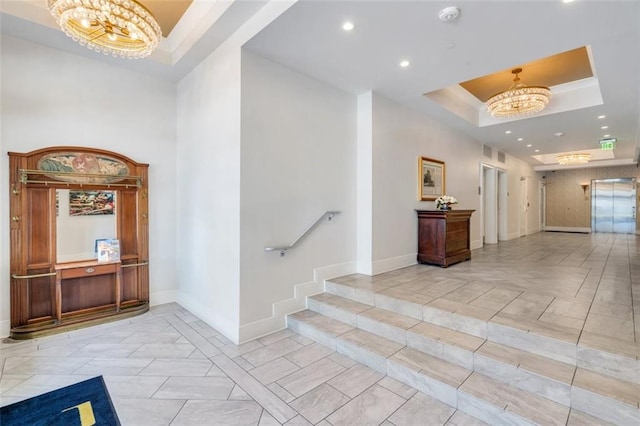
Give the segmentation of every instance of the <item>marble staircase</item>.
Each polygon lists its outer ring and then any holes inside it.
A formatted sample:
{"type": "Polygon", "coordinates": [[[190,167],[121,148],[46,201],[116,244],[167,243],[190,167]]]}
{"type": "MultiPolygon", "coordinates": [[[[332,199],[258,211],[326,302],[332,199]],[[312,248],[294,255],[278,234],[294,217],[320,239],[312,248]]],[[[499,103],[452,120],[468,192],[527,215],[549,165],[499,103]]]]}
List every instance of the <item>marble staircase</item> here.
{"type": "MultiPolygon", "coordinates": [[[[557,324],[537,321],[503,310],[497,312],[457,301],[431,297],[404,287],[393,292],[392,287],[362,285],[355,279],[347,277],[326,282],[326,293],[307,298],[307,310],[290,315],[287,320],[289,328],[416,389],[488,424],[590,425],[597,424],[640,425],[640,344],[557,324]]],[[[526,305],[528,296],[535,300],[535,295],[524,295],[520,303],[526,305]]]]}

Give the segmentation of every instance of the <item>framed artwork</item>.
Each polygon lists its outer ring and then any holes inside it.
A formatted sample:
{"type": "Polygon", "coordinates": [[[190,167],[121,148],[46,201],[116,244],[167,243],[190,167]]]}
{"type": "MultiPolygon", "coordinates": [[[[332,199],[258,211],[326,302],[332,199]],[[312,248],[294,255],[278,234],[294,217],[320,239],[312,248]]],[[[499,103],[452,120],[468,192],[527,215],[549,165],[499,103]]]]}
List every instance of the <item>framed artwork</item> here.
{"type": "Polygon", "coordinates": [[[422,201],[432,201],[445,194],[445,163],[441,161],[425,157],[419,157],[418,177],[419,183],[419,199],[422,201]]]}
{"type": "Polygon", "coordinates": [[[69,192],[69,216],[114,215],[115,202],[114,191],[93,191],[73,190],[69,192]]]}

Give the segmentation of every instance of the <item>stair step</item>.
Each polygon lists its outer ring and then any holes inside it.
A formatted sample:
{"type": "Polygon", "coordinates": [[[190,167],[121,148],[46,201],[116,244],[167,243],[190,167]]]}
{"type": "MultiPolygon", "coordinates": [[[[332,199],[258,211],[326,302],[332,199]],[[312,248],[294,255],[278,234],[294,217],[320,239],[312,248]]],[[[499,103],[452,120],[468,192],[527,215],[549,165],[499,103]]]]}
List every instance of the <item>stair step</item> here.
{"type": "Polygon", "coordinates": [[[583,331],[578,344],[577,353],[577,363],[578,367],[584,368],[638,384],[640,384],[640,343],[629,342],[620,340],[613,337],[603,335],[587,331],[583,331]]]}
{"type": "Polygon", "coordinates": [[[437,357],[448,360],[466,368],[472,370],[474,365],[474,353],[486,340],[481,338],[426,322],[420,322],[415,326],[408,330],[406,338],[408,346],[437,357]]]}
{"type": "Polygon", "coordinates": [[[589,415],[577,410],[572,409],[570,413],[568,421],[566,426],[610,426],[614,424],[612,423],[606,422],[603,420],[589,415]]]}
{"type": "Polygon", "coordinates": [[[357,327],[370,332],[402,344],[406,344],[406,331],[422,321],[398,314],[393,312],[378,308],[372,308],[359,314],[357,320],[357,327]]]}
{"type": "Polygon", "coordinates": [[[387,374],[387,359],[395,353],[402,349],[404,345],[359,329],[355,329],[337,337],[336,348],[337,351],[370,367],[382,373],[387,374]]]}
{"type": "Polygon", "coordinates": [[[575,375],[571,398],[571,404],[574,408],[616,424],[627,425],[635,424],[640,426],[640,385],[615,378],[584,369],[578,368],[575,375]]]}
{"type": "Polygon", "coordinates": [[[571,406],[571,386],[576,367],[572,365],[513,348],[487,341],[475,354],[474,365],[474,370],[510,385],[567,406],[571,406]]]}
{"type": "Polygon", "coordinates": [[[474,372],[460,387],[458,395],[458,409],[491,424],[518,424],[565,425],[569,416],[570,408],[508,385],[478,373],[474,372]]]}
{"type": "Polygon", "coordinates": [[[336,351],[336,337],[347,332],[354,330],[354,328],[337,320],[330,318],[309,310],[305,310],[287,316],[287,325],[289,329],[309,338],[330,348],[336,351]]]}
{"type": "Polygon", "coordinates": [[[453,407],[457,407],[457,389],[471,374],[470,370],[429,355],[417,350],[405,347],[390,357],[387,362],[388,366],[388,375],[420,391],[453,407]]]}
{"type": "MultiPolygon", "coordinates": [[[[616,424],[640,424],[640,387],[635,384],[578,368],[571,386],[574,366],[485,340],[475,351],[473,370],[394,341],[350,326],[339,321],[311,311],[303,311],[289,316],[289,326],[304,335],[328,346],[347,356],[489,424],[565,424],[582,425],[611,423],[616,424]],[[564,387],[562,393],[548,383],[553,382],[564,387]],[[570,405],[566,402],[566,387],[569,387],[570,405]],[[497,363],[484,371],[485,363],[497,363]]],[[[472,350],[479,342],[478,338],[426,323],[421,323],[409,329],[408,334],[437,336],[438,341],[472,350]]],[[[379,313],[391,319],[393,314],[379,313]]]]}
{"type": "Polygon", "coordinates": [[[357,318],[358,314],[372,308],[371,306],[345,298],[327,293],[323,293],[318,295],[312,296],[307,298],[307,304],[308,308],[316,312],[343,322],[355,327],[357,326],[357,318]]]}

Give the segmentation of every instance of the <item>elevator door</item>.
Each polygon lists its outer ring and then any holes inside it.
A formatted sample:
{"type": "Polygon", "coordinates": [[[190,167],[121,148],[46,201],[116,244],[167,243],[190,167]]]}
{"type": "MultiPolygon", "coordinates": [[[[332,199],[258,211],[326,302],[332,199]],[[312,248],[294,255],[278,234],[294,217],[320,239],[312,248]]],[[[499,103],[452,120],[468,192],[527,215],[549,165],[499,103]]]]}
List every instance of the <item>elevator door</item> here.
{"type": "Polygon", "coordinates": [[[635,233],[636,227],[636,205],[635,201],[636,191],[636,178],[623,178],[617,179],[592,180],[592,227],[595,232],[626,233],[635,233]]]}

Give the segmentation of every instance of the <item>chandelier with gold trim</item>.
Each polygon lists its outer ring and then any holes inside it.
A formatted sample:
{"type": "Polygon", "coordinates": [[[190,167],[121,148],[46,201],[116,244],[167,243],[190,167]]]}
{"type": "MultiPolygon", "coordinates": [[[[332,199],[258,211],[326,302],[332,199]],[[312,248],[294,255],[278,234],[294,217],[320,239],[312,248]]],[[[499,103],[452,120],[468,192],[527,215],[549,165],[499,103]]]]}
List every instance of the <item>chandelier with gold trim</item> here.
{"type": "Polygon", "coordinates": [[[591,154],[585,153],[570,153],[566,154],[561,154],[556,157],[556,161],[561,165],[579,165],[588,163],[591,158],[591,154]]]}
{"type": "Polygon", "coordinates": [[[116,57],[135,59],[146,57],[157,47],[162,34],[159,26],[152,14],[143,6],[135,0],[47,0],[48,9],[55,18],[58,24],[65,33],[76,41],[92,50],[116,57]]]}
{"type": "Polygon", "coordinates": [[[506,118],[529,115],[542,111],[550,101],[551,97],[551,92],[548,87],[540,86],[527,86],[521,82],[519,75],[522,71],[522,68],[516,68],[511,71],[515,76],[513,83],[507,90],[492,96],[486,103],[487,109],[492,116],[500,118],[506,118]]]}

